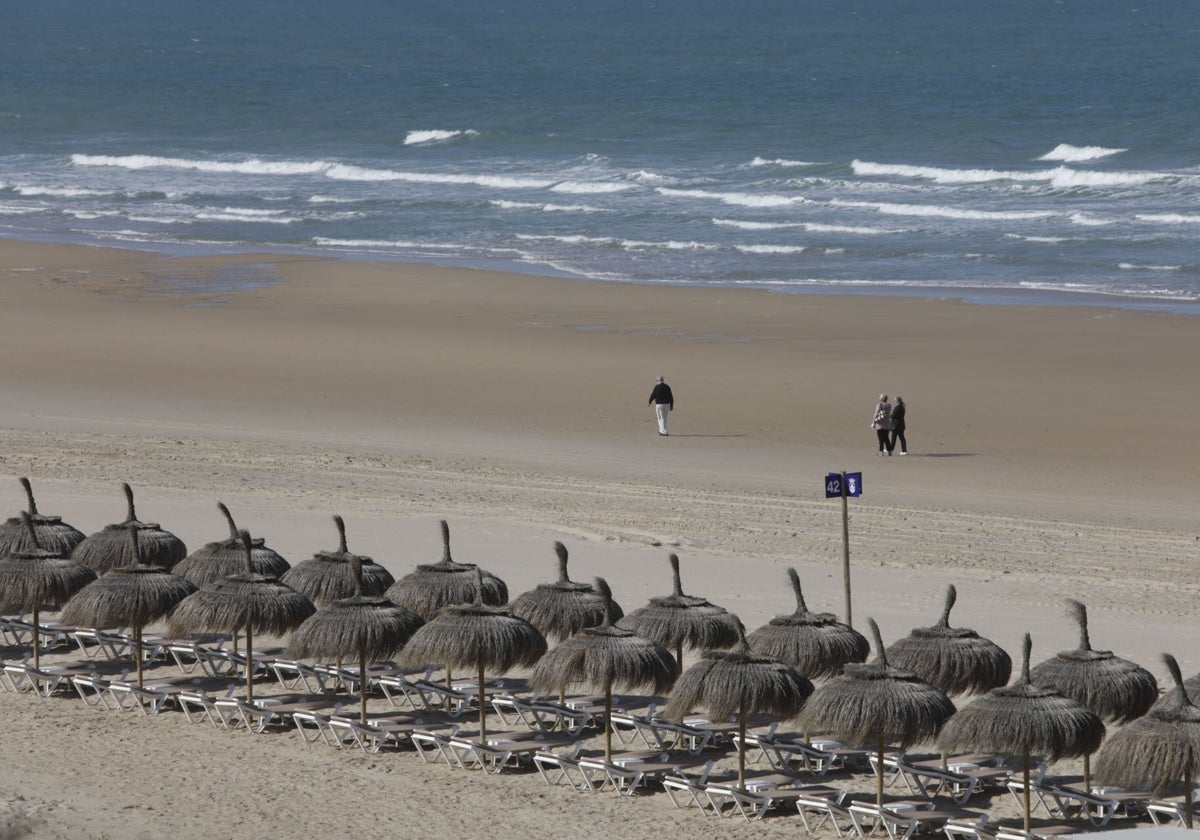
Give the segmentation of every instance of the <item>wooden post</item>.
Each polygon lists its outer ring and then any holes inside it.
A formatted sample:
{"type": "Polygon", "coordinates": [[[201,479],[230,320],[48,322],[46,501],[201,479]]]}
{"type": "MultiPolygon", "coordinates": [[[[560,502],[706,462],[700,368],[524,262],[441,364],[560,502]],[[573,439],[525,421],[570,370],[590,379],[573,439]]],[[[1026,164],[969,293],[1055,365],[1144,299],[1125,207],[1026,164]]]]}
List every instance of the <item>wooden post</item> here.
{"type": "Polygon", "coordinates": [[[849,543],[848,513],[847,475],[846,471],[841,471],[841,493],[843,537],[843,566],[846,624],[852,627],[851,586],[850,566],[849,543]]]}

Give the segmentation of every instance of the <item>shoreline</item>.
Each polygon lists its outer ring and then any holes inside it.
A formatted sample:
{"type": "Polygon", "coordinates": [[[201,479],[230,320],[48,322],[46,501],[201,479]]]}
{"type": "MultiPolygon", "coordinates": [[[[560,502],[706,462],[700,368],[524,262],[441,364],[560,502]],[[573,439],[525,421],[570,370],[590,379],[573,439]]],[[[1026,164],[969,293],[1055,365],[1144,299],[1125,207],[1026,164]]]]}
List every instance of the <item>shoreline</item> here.
{"type": "MultiPolygon", "coordinates": [[[[953,301],[967,305],[1023,307],[1087,307],[1120,309],[1129,311],[1200,316],[1200,298],[1159,298],[1102,292],[1087,292],[1062,289],[902,284],[866,280],[860,281],[773,285],[764,283],[746,285],[733,281],[725,283],[666,283],[670,288],[757,291],[783,295],[900,298],[953,301]]],[[[5,241],[121,250],[174,259],[261,256],[264,263],[292,259],[314,259],[351,263],[388,264],[464,270],[632,286],[657,285],[633,280],[597,278],[559,269],[551,265],[514,260],[393,256],[380,252],[350,252],[316,246],[309,248],[266,248],[258,246],[237,249],[205,247],[198,244],[162,243],[121,244],[61,236],[31,237],[26,230],[23,237],[2,237],[5,241]]]]}

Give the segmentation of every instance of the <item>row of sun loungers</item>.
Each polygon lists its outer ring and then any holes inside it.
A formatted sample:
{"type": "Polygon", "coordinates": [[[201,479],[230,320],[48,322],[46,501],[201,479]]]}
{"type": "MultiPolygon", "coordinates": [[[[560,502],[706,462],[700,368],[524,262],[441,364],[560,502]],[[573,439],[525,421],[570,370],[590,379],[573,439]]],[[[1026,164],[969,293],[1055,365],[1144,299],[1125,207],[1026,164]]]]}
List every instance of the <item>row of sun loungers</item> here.
{"type": "Polygon", "coordinates": [[[743,784],[714,772],[715,758],[737,744],[737,725],[697,718],[675,723],[656,715],[658,697],[615,697],[611,728],[618,751],[609,759],[584,754],[584,739],[595,735],[603,723],[602,697],[534,697],[521,680],[494,681],[485,685],[434,679],[430,671],[415,675],[383,662],[369,668],[365,686],[357,669],[285,659],[280,651],[256,651],[252,668],[255,681],[275,680],[283,692],[248,702],[240,696],[246,660],[219,638],[148,639],[142,654],[148,669],[142,687],[130,676],[134,642],[119,630],[15,627],[10,620],[2,631],[10,638],[37,633],[48,644],[79,647],[84,659],[35,668],[28,662],[3,664],[0,688],[46,698],[74,695],[98,710],[155,715],[178,711],[191,723],[256,735],[294,731],[304,743],[371,753],[411,749],[422,762],[495,774],[516,770],[536,771],[546,785],[566,786],[584,795],[611,792],[627,798],[661,790],[674,806],[714,817],[739,817],[752,822],[783,811],[797,815],[808,832],[827,831],[839,837],[902,840],[937,832],[952,840],[1030,840],[1107,825],[1113,818],[1144,814],[1158,825],[1184,825],[1183,803],[1120,791],[1091,791],[1047,783],[1040,772],[1032,789],[1033,803],[1044,823],[1030,835],[988,822],[986,814],[969,806],[978,797],[1005,793],[1023,798],[1023,785],[1002,762],[988,755],[918,761],[893,751],[883,756],[886,785],[912,799],[889,802],[884,808],[856,799],[827,781],[832,774],[875,768],[875,754],[784,731],[755,720],[746,735],[747,758],[753,768],[743,784]],[[483,702],[507,730],[482,737],[463,727],[483,702]],[[365,724],[359,718],[353,693],[365,690],[381,694],[394,711],[372,713],[365,724]],[[175,666],[183,675],[159,677],[159,666],[175,666]]]}

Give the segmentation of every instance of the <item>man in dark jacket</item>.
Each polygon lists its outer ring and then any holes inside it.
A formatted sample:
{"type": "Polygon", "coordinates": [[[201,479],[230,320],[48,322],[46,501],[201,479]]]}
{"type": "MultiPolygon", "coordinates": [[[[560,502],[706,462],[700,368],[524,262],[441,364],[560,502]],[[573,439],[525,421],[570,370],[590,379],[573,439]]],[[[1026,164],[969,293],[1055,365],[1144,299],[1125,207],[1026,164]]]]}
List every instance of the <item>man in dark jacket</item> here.
{"type": "Polygon", "coordinates": [[[658,376],[656,382],[649,399],[648,404],[654,405],[657,419],[659,436],[668,436],[667,425],[668,413],[673,410],[673,392],[662,376],[658,376]]]}

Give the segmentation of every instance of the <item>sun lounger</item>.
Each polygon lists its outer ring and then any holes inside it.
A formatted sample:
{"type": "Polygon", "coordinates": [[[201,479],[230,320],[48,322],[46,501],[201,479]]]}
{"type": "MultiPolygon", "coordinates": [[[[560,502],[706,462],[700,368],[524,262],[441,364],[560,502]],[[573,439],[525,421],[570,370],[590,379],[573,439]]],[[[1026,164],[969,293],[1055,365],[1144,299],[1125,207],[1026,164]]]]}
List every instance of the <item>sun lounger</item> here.
{"type": "MultiPolygon", "coordinates": [[[[1176,826],[1180,828],[1187,828],[1187,805],[1183,800],[1167,799],[1152,799],[1144,803],[1144,810],[1156,826],[1176,826]]],[[[1200,805],[1193,803],[1192,814],[1194,824],[1200,821],[1200,805]]]]}
{"type": "Polygon", "coordinates": [[[65,675],[59,671],[35,668],[30,662],[20,664],[10,663],[4,665],[5,687],[12,692],[31,692],[44,699],[49,697],[60,689],[65,690],[70,689],[70,683],[64,685],[65,675]]]}
{"type": "Polygon", "coordinates": [[[421,761],[425,763],[433,763],[439,761],[450,767],[455,767],[455,760],[449,750],[449,740],[457,732],[457,726],[448,732],[440,732],[422,729],[414,730],[410,735],[410,741],[414,746],[421,761]]]}
{"type": "Polygon", "coordinates": [[[885,804],[882,808],[875,804],[853,803],[848,808],[857,834],[864,838],[883,834],[890,840],[909,840],[913,835],[934,831],[942,833],[945,825],[951,820],[957,821],[986,819],[985,815],[960,809],[938,810],[917,806],[902,806],[897,803],[885,804]]]}
{"type": "Polygon", "coordinates": [[[569,736],[538,732],[529,732],[511,738],[505,735],[489,736],[484,740],[474,737],[452,735],[447,739],[448,751],[452,766],[462,769],[481,769],[496,775],[507,768],[532,763],[532,758],[535,753],[574,743],[569,736]]]}
{"type": "Polygon", "coordinates": [[[800,795],[794,800],[806,832],[813,834],[828,826],[838,838],[848,835],[854,835],[856,827],[846,804],[844,793],[834,797],[813,794],[802,790],[800,795]]]}

